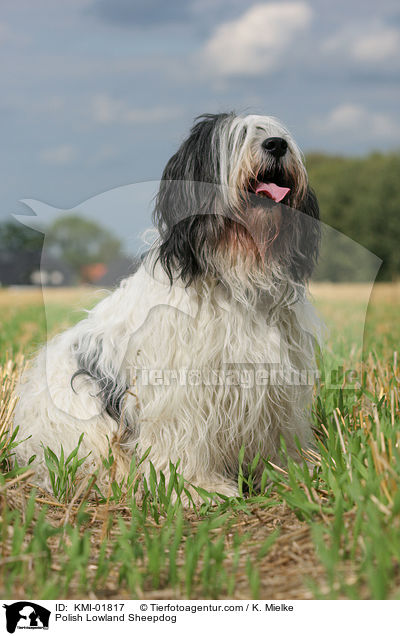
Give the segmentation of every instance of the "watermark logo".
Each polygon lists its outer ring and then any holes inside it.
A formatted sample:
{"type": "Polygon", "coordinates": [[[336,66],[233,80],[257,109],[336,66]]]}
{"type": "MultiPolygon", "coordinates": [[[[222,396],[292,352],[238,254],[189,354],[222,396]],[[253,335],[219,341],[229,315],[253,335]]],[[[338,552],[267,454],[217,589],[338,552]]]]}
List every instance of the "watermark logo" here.
{"type": "Polygon", "coordinates": [[[5,608],[6,618],[6,628],[8,633],[13,634],[16,629],[48,629],[50,616],[51,612],[47,609],[37,604],[30,601],[21,601],[9,605],[5,604],[2,606],[5,608]]]}
{"type": "Polygon", "coordinates": [[[169,387],[167,386],[194,387],[236,386],[246,389],[258,386],[262,387],[271,386],[297,386],[312,385],[319,380],[320,375],[317,369],[301,369],[286,368],[278,364],[266,366],[256,365],[249,366],[237,364],[233,367],[227,364],[224,368],[181,368],[169,369],[161,368],[157,369],[141,368],[134,369],[133,374],[135,381],[131,388],[132,392],[136,386],[169,387]]]}
{"type": "MultiPolygon", "coordinates": [[[[150,360],[136,356],[149,325],[174,325],[181,334],[194,332],[203,338],[196,322],[205,300],[195,286],[186,287],[178,282],[172,286],[157,259],[161,238],[155,230],[148,233],[154,198],[162,186],[159,182],[135,183],[105,192],[82,202],[75,209],[61,210],[39,201],[23,200],[36,215],[15,215],[21,223],[44,233],[42,258],[32,283],[43,285],[43,296],[49,336],[54,334],[54,297],[51,287],[55,286],[65,268],[74,268],[74,283],[90,282],[99,288],[108,287],[124,279],[113,307],[102,313],[105,341],[95,329],[76,336],[75,351],[78,367],[88,364],[94,375],[77,377],[74,386],[77,393],[93,383],[89,390],[97,396],[99,377],[105,380],[104,388],[111,392],[131,370],[125,365],[145,366],[128,376],[128,385],[135,393],[135,386],[166,387],[170,385],[194,387],[236,386],[245,389],[262,386],[299,386],[317,384],[331,388],[354,389],[360,382],[359,374],[352,369],[361,368],[365,322],[371,289],[382,261],[362,246],[318,220],[321,237],[320,260],[311,280],[311,299],[297,283],[285,291],[273,271],[274,258],[264,260],[267,248],[281,249],[282,260],[294,258],[290,248],[300,236],[311,236],[317,222],[313,217],[273,200],[253,196],[249,201],[249,208],[240,217],[223,203],[235,196],[235,190],[216,184],[187,181],[168,182],[171,202],[188,197],[193,206],[183,205],[172,214],[171,226],[177,227],[192,217],[214,217],[217,209],[210,202],[218,202],[217,215],[242,227],[265,266],[266,278],[256,277],[253,288],[241,285],[248,280],[241,270],[215,258],[214,267],[226,277],[226,287],[219,281],[212,293],[209,315],[219,315],[228,328],[231,296],[244,306],[256,298],[260,287],[265,293],[259,295],[264,305],[257,315],[265,319],[256,352],[249,357],[243,348],[233,346],[222,336],[219,348],[220,357],[210,361],[210,365],[234,365],[230,367],[200,369],[203,358],[195,349],[190,362],[194,368],[160,368],[164,359],[161,353],[150,360]],[[336,333],[337,323],[333,316],[335,288],[330,285],[341,281],[360,283],[355,312],[345,312],[345,325],[336,333]],[[312,340],[324,352],[324,340],[332,340],[332,356],[319,355],[317,369],[312,360],[296,360],[290,339],[296,336],[298,324],[303,335],[296,345],[300,351],[304,342],[312,340]],[[112,259],[109,252],[111,240],[109,234],[117,225],[124,238],[124,251],[135,256],[133,265],[129,259],[112,259]],[[267,233],[275,228],[275,223],[287,229],[281,233],[282,243],[267,233]],[[125,315],[126,323],[116,347],[108,352],[125,315]],[[285,325],[275,315],[286,305],[290,319],[285,325]],[[100,219],[105,226],[94,231],[93,223],[100,219]],[[97,247],[88,249],[95,234],[97,247]],[[126,279],[137,268],[137,279],[126,279]],[[293,232],[297,239],[293,242],[285,232],[293,232]],[[244,360],[255,361],[250,370],[244,360]],[[287,328],[293,332],[288,340],[287,328]],[[332,357],[336,368],[330,368],[332,357]]],[[[44,354],[43,370],[53,404],[62,412],[73,403],[54,388],[53,373],[58,361],[51,345],[44,354]]],[[[86,421],[104,411],[103,400],[91,400],[91,411],[81,412],[80,418],[86,421]]],[[[103,293],[93,294],[93,287],[86,286],[87,301],[80,297],[79,306],[93,306],[103,293]]],[[[250,329],[250,315],[237,339],[243,344],[250,329]]],[[[179,350],[186,346],[180,334],[174,346],[179,350]]],[[[211,218],[204,218],[204,233],[211,218]]],[[[208,239],[201,232],[201,245],[208,239]]]]}

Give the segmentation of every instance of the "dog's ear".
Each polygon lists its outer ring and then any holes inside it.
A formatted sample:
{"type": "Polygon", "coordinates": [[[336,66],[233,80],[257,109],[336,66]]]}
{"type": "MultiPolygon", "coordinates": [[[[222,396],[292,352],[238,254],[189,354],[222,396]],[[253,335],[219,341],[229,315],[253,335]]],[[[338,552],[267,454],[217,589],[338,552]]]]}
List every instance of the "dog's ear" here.
{"type": "Polygon", "coordinates": [[[310,186],[308,186],[300,208],[300,210],[312,218],[319,220],[320,216],[319,204],[315,193],[310,186]]]}
{"type": "Polygon", "coordinates": [[[196,277],[204,275],[209,267],[208,256],[216,246],[224,230],[224,218],[227,214],[226,207],[220,203],[225,200],[219,181],[220,136],[216,134],[219,128],[225,125],[227,120],[234,117],[234,113],[220,113],[215,115],[205,114],[197,118],[187,139],[183,142],[178,151],[168,162],[163,173],[153,215],[153,221],[160,233],[161,243],[159,258],[172,283],[173,270],[188,284],[196,277]],[[221,209],[224,213],[221,217],[221,209]]]}
{"type": "Polygon", "coordinates": [[[195,278],[205,274],[207,267],[207,253],[217,242],[217,238],[222,228],[222,219],[216,218],[217,201],[220,195],[220,187],[212,181],[211,176],[207,174],[196,165],[190,165],[194,158],[189,156],[189,139],[170,160],[164,171],[156,201],[153,217],[154,222],[160,234],[161,242],[159,253],[159,260],[172,284],[174,271],[188,284],[195,278]]]}
{"type": "Polygon", "coordinates": [[[216,164],[219,151],[213,144],[215,126],[225,115],[216,116],[202,115],[192,128],[188,137],[181,145],[179,149],[169,160],[164,169],[153,215],[154,221],[161,233],[168,231],[182,221],[197,214],[210,213],[216,188],[215,186],[217,177],[216,164]]]}
{"type": "Polygon", "coordinates": [[[167,238],[171,230],[181,223],[187,220],[191,220],[196,216],[203,216],[215,213],[217,196],[220,189],[216,184],[192,178],[188,175],[186,179],[181,175],[175,178],[169,176],[165,177],[165,171],[162,179],[160,185],[153,214],[153,219],[156,226],[160,232],[162,238],[167,238]]]}
{"type": "Polygon", "coordinates": [[[172,285],[175,276],[180,277],[187,286],[196,279],[206,275],[210,268],[211,256],[215,247],[218,243],[217,238],[223,229],[222,217],[207,215],[202,216],[194,215],[179,222],[172,228],[160,246],[158,259],[168,276],[172,285]],[[210,238],[215,236],[215,240],[210,238]]]}
{"type": "Polygon", "coordinates": [[[319,207],[317,197],[312,189],[309,186],[296,215],[297,217],[296,245],[292,262],[292,274],[295,280],[303,282],[308,280],[311,276],[318,259],[321,236],[321,228],[319,207]]]}

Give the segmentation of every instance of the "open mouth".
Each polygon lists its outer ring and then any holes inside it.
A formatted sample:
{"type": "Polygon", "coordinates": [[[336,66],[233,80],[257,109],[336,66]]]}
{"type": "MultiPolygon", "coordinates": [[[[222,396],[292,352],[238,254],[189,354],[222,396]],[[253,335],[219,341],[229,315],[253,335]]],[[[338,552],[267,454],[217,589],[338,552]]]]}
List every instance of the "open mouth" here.
{"type": "Polygon", "coordinates": [[[257,180],[252,181],[251,186],[251,191],[257,195],[272,199],[277,203],[283,201],[290,193],[291,189],[282,177],[281,175],[277,174],[271,175],[267,173],[261,174],[258,175],[257,180]]]}

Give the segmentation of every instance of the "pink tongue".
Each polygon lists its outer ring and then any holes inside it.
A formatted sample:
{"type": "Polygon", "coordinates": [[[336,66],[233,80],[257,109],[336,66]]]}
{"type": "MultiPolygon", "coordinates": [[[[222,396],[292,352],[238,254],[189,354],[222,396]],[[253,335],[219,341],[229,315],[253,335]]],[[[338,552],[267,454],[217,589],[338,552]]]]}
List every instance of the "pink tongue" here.
{"type": "Polygon", "coordinates": [[[272,199],[276,202],[280,202],[290,191],[290,188],[281,187],[273,183],[257,182],[255,190],[255,194],[265,193],[268,197],[272,199]]]}

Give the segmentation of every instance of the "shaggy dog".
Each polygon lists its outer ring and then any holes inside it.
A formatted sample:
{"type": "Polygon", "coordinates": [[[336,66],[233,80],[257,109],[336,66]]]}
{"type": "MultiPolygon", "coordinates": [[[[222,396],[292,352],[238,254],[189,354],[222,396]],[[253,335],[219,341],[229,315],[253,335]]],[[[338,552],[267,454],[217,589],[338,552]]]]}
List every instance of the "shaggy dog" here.
{"type": "Polygon", "coordinates": [[[15,449],[21,463],[35,455],[36,483],[50,490],[50,481],[43,459],[43,445],[69,454],[84,432],[79,455],[90,455],[80,470],[88,472],[99,468],[99,483],[106,479],[102,459],[113,445],[118,479],[126,476],[132,454],[141,457],[150,449],[142,468],[147,474],[151,463],[168,478],[171,460],[188,484],[229,496],[237,495],[238,454],[244,446],[244,466],[258,454],[280,464],[282,438],[290,455],[299,457],[298,448],[309,446],[311,435],[309,411],[313,386],[314,356],[313,313],[307,298],[307,283],[316,260],[320,235],[318,203],[309,187],[302,156],[288,131],[272,117],[226,113],[198,117],[189,135],[165,167],[155,204],[154,219],[159,236],[137,271],[97,305],[80,323],[56,337],[43,348],[21,381],[15,419],[19,439],[27,439],[15,449]]]}

